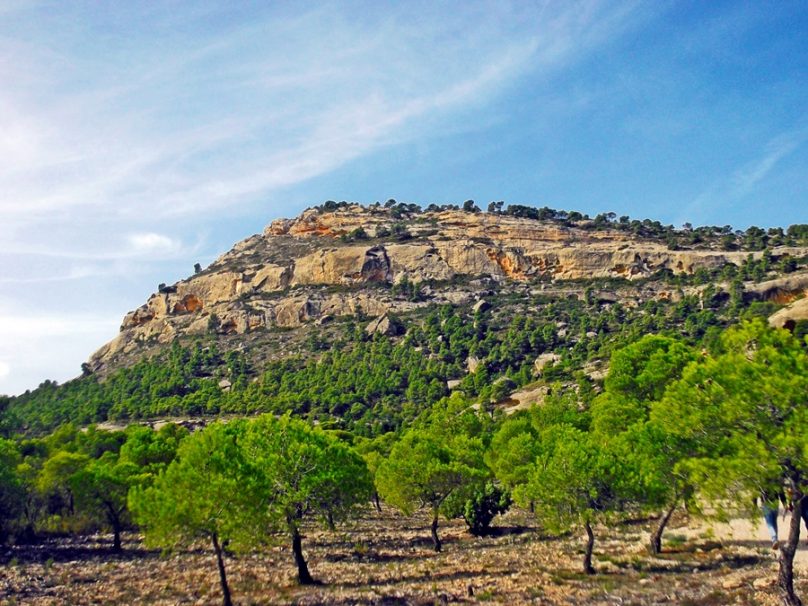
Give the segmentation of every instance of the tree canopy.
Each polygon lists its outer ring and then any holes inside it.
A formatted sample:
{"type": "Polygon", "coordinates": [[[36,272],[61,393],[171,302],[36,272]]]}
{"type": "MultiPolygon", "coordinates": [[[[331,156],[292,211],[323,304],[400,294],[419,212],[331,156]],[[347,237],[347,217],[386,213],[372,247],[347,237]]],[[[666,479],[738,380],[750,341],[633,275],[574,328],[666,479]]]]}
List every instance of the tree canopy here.
{"type": "Polygon", "coordinates": [[[129,505],[136,519],[144,530],[147,543],[167,549],[190,544],[200,539],[210,541],[217,559],[224,606],[232,605],[224,561],[223,542],[236,549],[255,545],[254,522],[262,492],[258,482],[260,476],[244,457],[237,441],[244,431],[244,424],[240,422],[214,423],[183,441],[179,448],[177,457],[155,480],[151,487],[135,487],[129,496],[129,505]]]}
{"type": "Polygon", "coordinates": [[[483,460],[484,447],[481,438],[470,435],[478,425],[477,414],[451,414],[453,419],[450,423],[445,415],[452,409],[450,401],[436,404],[430,414],[425,415],[423,420],[405,433],[392,449],[389,456],[379,467],[376,474],[376,487],[385,501],[408,513],[419,507],[428,507],[432,515],[431,535],[435,551],[441,551],[442,545],[438,533],[438,519],[448,499],[457,493],[473,487],[486,479],[488,472],[483,460]],[[457,431],[461,427],[465,427],[467,431],[457,431]]]}
{"type": "Polygon", "coordinates": [[[793,591],[793,558],[799,539],[801,506],[808,476],[808,357],[801,343],[785,330],[773,330],[759,320],[747,322],[725,333],[716,354],[691,363],[684,371],[682,379],[669,387],[664,397],[652,410],[652,417],[672,434],[692,441],[694,452],[680,463],[698,489],[701,496],[719,504],[727,515],[731,508],[747,508],[763,492],[786,487],[790,490],[793,511],[788,540],[781,546],[779,584],[786,604],[800,604],[793,591]]]}
{"type": "Polygon", "coordinates": [[[278,419],[271,415],[263,415],[248,424],[242,445],[242,453],[259,475],[261,490],[258,506],[264,515],[254,518],[267,526],[255,530],[264,535],[271,530],[285,532],[291,541],[299,584],[310,584],[314,582],[302,551],[301,522],[306,515],[319,515],[330,524],[350,516],[360,507],[369,503],[372,491],[372,480],[362,457],[335,437],[300,420],[287,415],[278,419]]]}

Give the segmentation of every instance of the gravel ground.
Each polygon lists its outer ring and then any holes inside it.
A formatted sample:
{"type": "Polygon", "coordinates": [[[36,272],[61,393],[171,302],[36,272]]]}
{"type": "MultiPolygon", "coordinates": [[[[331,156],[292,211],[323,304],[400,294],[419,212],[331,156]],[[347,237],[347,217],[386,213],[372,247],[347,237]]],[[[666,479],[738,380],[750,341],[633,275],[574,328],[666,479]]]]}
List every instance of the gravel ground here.
{"type": "MultiPolygon", "coordinates": [[[[235,604],[408,604],[487,603],[498,604],[621,604],[626,605],[675,604],[705,606],[728,604],[772,606],[779,604],[774,587],[777,564],[763,528],[740,525],[733,537],[675,518],[661,555],[653,558],[644,551],[649,521],[640,521],[614,528],[598,528],[595,558],[598,574],[589,577],[580,573],[583,542],[582,532],[559,537],[546,535],[527,512],[514,511],[499,519],[493,536],[481,538],[470,537],[461,521],[442,523],[443,553],[435,554],[429,547],[429,521],[425,514],[406,518],[386,508],[380,513],[371,512],[362,520],[331,533],[307,527],[303,546],[313,575],[323,584],[304,589],[294,585],[291,552],[285,544],[259,552],[229,557],[226,562],[235,604]]],[[[110,552],[110,536],[92,536],[49,540],[39,545],[15,547],[0,553],[0,604],[64,605],[117,604],[221,604],[214,556],[205,544],[164,557],[156,551],[144,549],[137,534],[127,534],[122,555],[110,552]]],[[[803,545],[799,555],[797,588],[802,597],[808,597],[808,571],[804,562],[808,553],[803,545]]]]}

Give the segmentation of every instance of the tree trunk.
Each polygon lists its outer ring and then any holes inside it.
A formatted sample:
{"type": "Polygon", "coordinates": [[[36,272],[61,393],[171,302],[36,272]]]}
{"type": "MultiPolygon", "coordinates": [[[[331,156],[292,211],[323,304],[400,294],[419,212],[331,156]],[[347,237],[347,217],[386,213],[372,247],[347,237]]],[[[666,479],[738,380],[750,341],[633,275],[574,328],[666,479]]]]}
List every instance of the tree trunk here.
{"type": "Polygon", "coordinates": [[[583,561],[583,566],[585,574],[591,575],[596,573],[596,572],[592,564],[592,556],[594,547],[595,537],[593,530],[589,521],[586,521],[584,526],[587,534],[587,543],[583,561]]]}
{"type": "Polygon", "coordinates": [[[21,540],[27,543],[33,543],[36,539],[36,535],[35,528],[39,510],[35,501],[29,498],[26,501],[24,509],[24,517],[26,521],[21,540]]]}
{"type": "Polygon", "coordinates": [[[327,513],[326,519],[327,523],[328,529],[333,532],[336,529],[335,524],[333,513],[330,509],[327,513]]]}
{"type": "Polygon", "coordinates": [[[37,537],[33,523],[26,523],[22,531],[21,535],[18,539],[18,543],[25,544],[29,544],[33,543],[37,541],[37,537]]]}
{"type": "Polygon", "coordinates": [[[117,552],[122,551],[121,538],[121,531],[120,524],[114,524],[113,527],[113,550],[117,552]]]}
{"type": "Polygon", "coordinates": [[[667,510],[662,515],[654,531],[651,536],[649,548],[651,554],[656,555],[661,553],[662,546],[661,542],[664,531],[670,519],[678,504],[678,498],[676,498],[667,510]]]}
{"type": "Polygon", "coordinates": [[[793,562],[800,538],[800,526],[802,522],[802,495],[800,488],[799,477],[792,479],[792,502],[793,506],[789,528],[788,538],[785,544],[781,543],[779,554],[778,586],[784,606],[802,606],[802,601],[794,594],[793,579],[793,562]]]}
{"type": "Polygon", "coordinates": [[[297,524],[290,520],[289,527],[292,539],[292,548],[296,565],[298,570],[297,578],[300,585],[311,585],[316,583],[310,573],[302,551],[302,539],[297,524]]]}
{"type": "Polygon", "coordinates": [[[433,543],[434,551],[437,552],[441,552],[442,544],[438,535],[438,514],[437,510],[433,512],[433,519],[431,525],[431,534],[433,543]]]}
{"type": "Polygon", "coordinates": [[[380,498],[378,492],[374,491],[373,496],[373,501],[377,512],[381,513],[382,509],[380,503],[380,498]]]}
{"type": "Polygon", "coordinates": [[[122,551],[121,540],[121,528],[122,530],[121,517],[118,511],[110,504],[106,502],[107,510],[107,520],[112,528],[113,532],[113,549],[116,553],[122,551]]]}
{"type": "Polygon", "coordinates": [[[233,606],[232,603],[230,592],[226,576],[222,549],[218,541],[218,536],[214,533],[212,536],[212,542],[217,559],[217,563],[223,597],[223,606],[233,606]]]}

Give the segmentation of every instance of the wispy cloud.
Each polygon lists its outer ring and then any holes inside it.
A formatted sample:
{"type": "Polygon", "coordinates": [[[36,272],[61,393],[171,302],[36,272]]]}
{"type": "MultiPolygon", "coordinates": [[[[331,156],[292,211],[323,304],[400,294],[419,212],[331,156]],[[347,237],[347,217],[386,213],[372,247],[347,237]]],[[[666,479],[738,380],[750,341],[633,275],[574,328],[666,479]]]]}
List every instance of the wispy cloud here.
{"type": "Polygon", "coordinates": [[[808,128],[797,128],[773,137],[759,152],[755,158],[747,162],[725,177],[717,179],[691,201],[684,209],[680,218],[682,222],[700,218],[719,207],[725,207],[743,199],[754,192],[757,186],[761,184],[777,165],[781,161],[790,155],[808,140],[808,128]]]}
{"type": "Polygon", "coordinates": [[[607,7],[595,2],[545,5],[537,12],[513,6],[459,11],[454,20],[428,19],[439,16],[423,6],[388,11],[372,10],[361,18],[333,4],[300,14],[270,13],[222,31],[199,26],[197,43],[167,37],[164,52],[111,53],[110,61],[75,54],[75,42],[88,33],[75,23],[44,51],[18,39],[7,42],[4,54],[20,60],[0,63],[0,77],[7,82],[26,82],[25,73],[47,75],[0,93],[0,154],[8,160],[0,170],[0,211],[11,220],[27,222],[84,208],[110,215],[176,216],[236,204],[324,173],[384,145],[406,141],[434,127],[434,114],[484,101],[512,79],[529,70],[555,68],[618,31],[631,16],[631,3],[607,7]]]}
{"type": "Polygon", "coordinates": [[[730,179],[729,195],[733,198],[745,196],[761,181],[766,178],[778,162],[793,152],[808,139],[808,128],[787,133],[777,137],[768,143],[760,156],[734,173],[730,179]]]}
{"type": "Polygon", "coordinates": [[[53,314],[37,314],[5,313],[0,316],[0,335],[4,337],[11,337],[24,336],[34,339],[52,336],[56,337],[93,332],[100,330],[108,331],[110,324],[120,323],[120,318],[114,317],[104,317],[100,318],[93,315],[80,313],[59,315],[53,314]]]}
{"type": "Polygon", "coordinates": [[[77,260],[100,261],[111,261],[131,259],[146,260],[156,260],[189,256],[199,252],[204,240],[198,239],[194,244],[186,246],[181,239],[154,232],[137,232],[114,237],[118,234],[111,234],[113,238],[99,236],[98,241],[90,244],[88,249],[85,243],[74,243],[71,247],[69,242],[58,243],[54,242],[24,242],[7,246],[0,252],[19,256],[48,257],[77,260]]]}
{"type": "MultiPolygon", "coordinates": [[[[15,0],[0,22],[0,82],[12,84],[0,87],[0,260],[15,268],[2,276],[0,294],[19,299],[23,284],[36,292],[40,313],[29,321],[17,314],[0,320],[0,336],[10,344],[26,338],[23,326],[72,338],[102,331],[58,307],[70,284],[87,290],[76,296],[90,315],[96,300],[109,295],[137,272],[153,272],[137,293],[190,267],[190,261],[212,256],[199,236],[214,224],[381,149],[487,125],[491,119],[479,112],[525,77],[543,78],[569,66],[621,33],[643,12],[635,2],[608,3],[599,1],[524,3],[319,3],[314,7],[277,3],[242,8],[215,2],[172,5],[59,3],[55,5],[15,0]],[[168,274],[152,275],[158,263],[177,263],[168,274]]],[[[19,385],[18,364],[13,364],[5,385],[19,385]]]]}
{"type": "Polygon", "coordinates": [[[66,271],[54,274],[43,274],[19,276],[4,276],[0,277],[0,284],[13,284],[17,285],[34,284],[54,282],[66,282],[91,278],[96,278],[107,275],[113,273],[104,267],[96,266],[80,265],[78,266],[72,266],[66,271]]]}
{"type": "Polygon", "coordinates": [[[160,254],[175,254],[182,249],[182,245],[181,241],[171,238],[162,234],[151,232],[139,233],[128,235],[128,240],[132,253],[136,255],[157,253],[160,254]]]}

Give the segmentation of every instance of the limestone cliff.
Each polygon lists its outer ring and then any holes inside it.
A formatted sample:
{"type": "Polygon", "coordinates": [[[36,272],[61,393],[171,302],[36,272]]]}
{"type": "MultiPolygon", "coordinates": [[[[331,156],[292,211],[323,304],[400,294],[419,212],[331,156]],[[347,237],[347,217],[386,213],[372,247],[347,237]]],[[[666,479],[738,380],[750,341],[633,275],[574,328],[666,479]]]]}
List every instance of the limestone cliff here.
{"type": "Polygon", "coordinates": [[[313,321],[324,322],[333,317],[354,314],[378,317],[390,311],[404,312],[431,302],[460,302],[474,298],[474,288],[459,288],[464,281],[481,280],[528,285],[562,284],[566,280],[619,277],[631,280],[648,277],[663,269],[676,274],[742,263],[749,253],[706,250],[671,251],[661,242],[637,239],[624,232],[610,229],[595,230],[497,214],[452,211],[428,212],[398,216],[390,209],[354,205],[331,212],[309,209],[296,218],[274,220],[262,233],[243,240],[203,271],[151,295],[145,304],[125,316],[118,336],[90,357],[90,368],[102,371],[124,356],[130,357],[146,346],[171,342],[177,336],[211,333],[220,335],[241,334],[272,327],[293,328],[313,321]],[[393,296],[390,286],[404,282],[423,284],[425,296],[417,302],[393,296]]]}

